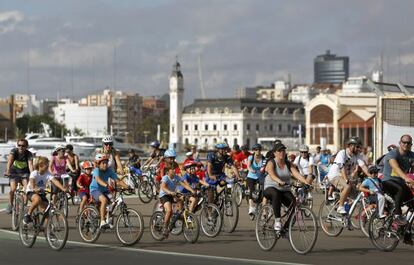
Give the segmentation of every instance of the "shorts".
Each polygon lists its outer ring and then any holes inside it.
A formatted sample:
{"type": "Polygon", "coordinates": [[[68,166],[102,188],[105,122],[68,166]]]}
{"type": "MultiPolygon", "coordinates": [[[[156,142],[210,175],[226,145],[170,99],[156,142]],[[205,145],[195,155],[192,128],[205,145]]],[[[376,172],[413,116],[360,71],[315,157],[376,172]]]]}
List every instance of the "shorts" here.
{"type": "Polygon", "coordinates": [[[347,182],[340,176],[338,176],[329,181],[330,183],[331,184],[336,188],[341,191],[346,187],[348,186],[347,182]]]}
{"type": "Polygon", "coordinates": [[[163,196],[159,199],[162,204],[164,205],[166,202],[170,202],[171,204],[174,203],[174,199],[173,196],[169,195],[165,195],[163,196]]]}
{"type": "MultiPolygon", "coordinates": [[[[61,191],[52,181],[51,184],[51,194],[57,194],[58,192],[62,192],[61,191]]],[[[54,178],[57,179],[63,186],[63,180],[60,178],[54,178]]]]}
{"type": "Polygon", "coordinates": [[[9,177],[9,182],[22,182],[22,180],[26,179],[27,181],[29,177],[29,173],[23,173],[21,174],[11,174],[9,177]]]}
{"type": "Polygon", "coordinates": [[[103,195],[108,199],[108,203],[110,200],[109,194],[110,195],[109,191],[106,192],[102,192],[98,190],[93,190],[95,191],[91,191],[90,194],[94,200],[94,201],[99,202],[99,198],[102,194],[103,195]]]}
{"type": "MultiPolygon", "coordinates": [[[[46,197],[46,194],[45,193],[41,193],[37,195],[41,196],[40,197],[42,201],[48,203],[48,201],[46,197]]],[[[38,193],[33,192],[29,192],[27,193],[27,197],[31,202],[32,200],[33,195],[34,195],[38,193]]]]}
{"type": "Polygon", "coordinates": [[[86,191],[81,191],[83,192],[79,192],[79,194],[78,194],[81,199],[85,196],[89,199],[90,197],[90,193],[86,191]]]}

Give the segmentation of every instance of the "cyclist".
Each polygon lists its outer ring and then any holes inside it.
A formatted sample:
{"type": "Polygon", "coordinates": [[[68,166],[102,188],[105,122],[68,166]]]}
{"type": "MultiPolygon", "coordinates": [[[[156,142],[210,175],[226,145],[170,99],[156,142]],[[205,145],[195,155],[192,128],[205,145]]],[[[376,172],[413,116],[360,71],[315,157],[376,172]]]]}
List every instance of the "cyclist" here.
{"type": "MultiPolygon", "coordinates": [[[[225,165],[229,165],[235,174],[237,179],[239,179],[240,175],[236,167],[234,166],[233,161],[226,153],[227,147],[227,143],[219,143],[215,145],[216,151],[208,153],[207,158],[207,173],[205,177],[208,184],[215,187],[219,184],[219,186],[224,186],[225,182],[226,176],[223,172],[225,165]]],[[[208,193],[208,199],[211,204],[214,200],[214,190],[209,188],[208,193]]]]}
{"type": "Polygon", "coordinates": [[[165,169],[173,167],[175,170],[176,175],[181,175],[181,171],[178,164],[175,160],[176,156],[176,151],[173,149],[167,149],[164,153],[164,155],[162,161],[159,165],[159,173],[157,177],[156,178],[156,182],[160,183],[161,181],[162,176],[165,176],[167,173],[165,169]]]}
{"type": "Polygon", "coordinates": [[[231,151],[230,156],[233,161],[235,161],[236,157],[240,152],[241,154],[240,146],[238,144],[234,144],[231,151]]]}
{"type": "MultiPolygon", "coordinates": [[[[59,145],[54,149],[51,161],[49,165],[49,171],[60,183],[64,185],[65,188],[68,187],[68,183],[63,183],[63,181],[61,177],[66,174],[66,167],[68,163],[67,157],[66,157],[65,153],[66,147],[62,145],[59,145]]],[[[56,195],[59,191],[58,187],[56,186],[52,183],[51,188],[51,195],[53,202],[56,202],[56,195]]]]}
{"type": "Polygon", "coordinates": [[[370,176],[367,167],[361,157],[359,153],[360,152],[361,142],[358,137],[351,137],[347,143],[347,148],[339,151],[336,155],[335,159],[332,165],[329,169],[327,176],[329,182],[341,192],[337,210],[338,213],[343,214],[347,213],[344,207],[344,204],[353,187],[352,183],[349,181],[357,176],[359,166],[367,176],[370,176]]]}
{"type": "Polygon", "coordinates": [[[137,176],[141,176],[142,175],[141,166],[140,160],[138,155],[136,154],[134,149],[129,149],[128,152],[128,158],[127,165],[130,171],[137,176]]]}
{"type": "MultiPolygon", "coordinates": [[[[376,164],[379,169],[380,175],[381,173],[381,177],[382,179],[382,174],[384,167],[384,160],[386,159],[384,159],[387,154],[387,153],[385,154],[384,154],[376,160],[375,164],[376,164]]],[[[388,153],[392,151],[392,150],[397,149],[397,146],[393,144],[392,144],[387,147],[387,149],[388,153]]]]}
{"type": "Polygon", "coordinates": [[[277,231],[281,231],[282,227],[281,222],[281,207],[282,203],[288,208],[294,201],[294,196],[290,190],[291,178],[292,177],[305,184],[308,184],[307,181],[299,172],[295,167],[291,166],[290,162],[286,158],[286,145],[279,143],[273,146],[272,152],[266,165],[266,172],[268,173],[265,179],[264,186],[264,196],[271,202],[275,217],[274,229],[277,231]]]}
{"type": "Polygon", "coordinates": [[[254,153],[248,157],[247,161],[248,165],[247,184],[248,188],[249,200],[249,205],[248,214],[251,215],[255,213],[256,211],[254,203],[251,196],[255,190],[256,185],[259,181],[262,175],[260,171],[260,167],[261,168],[263,163],[264,157],[261,153],[262,147],[260,144],[255,144],[251,147],[254,153]]]}
{"type": "Polygon", "coordinates": [[[123,169],[120,158],[120,153],[113,147],[114,143],[114,138],[110,135],[103,137],[102,141],[103,147],[100,151],[101,154],[105,155],[108,159],[108,167],[113,169],[113,171],[114,171],[120,175],[124,175],[123,169]]]}
{"type": "Polygon", "coordinates": [[[375,205],[377,205],[378,213],[380,218],[384,218],[386,216],[384,213],[385,198],[383,194],[382,186],[382,182],[378,177],[379,168],[374,165],[371,165],[368,169],[368,171],[371,175],[371,177],[366,178],[361,184],[359,187],[359,190],[366,193],[370,194],[369,200],[370,204],[370,206],[375,205]]]}
{"type": "Polygon", "coordinates": [[[79,163],[79,159],[78,155],[73,152],[74,147],[70,144],[67,144],[66,146],[67,166],[68,174],[71,176],[72,180],[72,189],[76,194],[77,192],[77,186],[76,184],[78,176],[79,178],[80,172],[79,163]]]}
{"type": "MultiPolygon", "coordinates": [[[[309,153],[309,147],[306,145],[301,145],[299,149],[300,153],[300,155],[296,157],[293,163],[297,168],[302,176],[304,176],[307,180],[309,184],[313,184],[312,183],[315,178],[316,174],[315,169],[315,165],[313,156],[309,153]]],[[[307,194],[311,195],[311,192],[307,194]]]]}
{"type": "Polygon", "coordinates": [[[160,149],[160,142],[158,141],[154,141],[150,143],[150,147],[152,150],[150,156],[145,162],[143,166],[144,167],[149,166],[147,165],[155,164],[158,166],[160,162],[161,162],[165,151],[164,149],[160,149]]]}
{"type": "MultiPolygon", "coordinates": [[[[166,175],[162,177],[159,197],[160,201],[163,205],[165,211],[164,224],[164,229],[163,231],[164,237],[168,237],[168,231],[169,233],[168,226],[172,213],[172,205],[174,202],[174,197],[176,194],[176,189],[178,185],[181,185],[192,193],[194,194],[196,192],[187,183],[183,182],[181,178],[176,175],[176,164],[169,164],[165,169],[166,175]]],[[[181,199],[176,200],[177,206],[177,211],[182,210],[183,203],[181,199]]]]}
{"type": "Polygon", "coordinates": [[[82,162],[81,166],[84,171],[79,177],[77,180],[76,184],[78,189],[78,194],[81,200],[81,201],[78,214],[82,211],[85,205],[90,197],[90,194],[89,187],[92,181],[92,176],[93,164],[89,161],[85,161],[83,162],[82,162]]]}
{"type": "Polygon", "coordinates": [[[409,135],[402,135],[399,142],[399,147],[391,151],[385,156],[384,161],[383,177],[382,182],[384,191],[392,196],[395,202],[395,219],[401,224],[406,224],[406,219],[402,216],[401,207],[402,203],[411,199],[413,196],[410,189],[406,183],[412,185],[414,184],[414,180],[407,176],[408,173],[414,160],[414,152],[411,151],[412,145],[412,137],[409,135]]]}
{"type": "Polygon", "coordinates": [[[194,161],[193,154],[191,151],[188,152],[184,155],[186,155],[186,159],[183,161],[183,165],[187,163],[188,162],[194,161]]]}
{"type": "Polygon", "coordinates": [[[27,179],[29,175],[33,170],[33,156],[31,152],[27,150],[28,146],[28,141],[25,139],[19,139],[17,142],[17,147],[12,149],[8,155],[7,164],[6,168],[5,175],[9,177],[9,183],[10,187],[9,196],[9,203],[6,210],[7,214],[11,214],[13,205],[14,198],[14,194],[17,188],[17,183],[22,183],[25,189],[27,185],[27,179]]]}
{"type": "Polygon", "coordinates": [[[90,194],[96,202],[100,203],[100,228],[106,228],[110,227],[110,224],[106,223],[105,217],[107,213],[105,208],[112,198],[112,194],[110,194],[109,187],[113,188],[109,181],[111,179],[118,185],[125,189],[131,189],[125,182],[119,180],[118,176],[113,169],[109,167],[109,158],[103,154],[98,153],[95,157],[95,168],[92,173],[93,178],[90,187],[90,194]]]}
{"type": "Polygon", "coordinates": [[[39,156],[36,170],[32,171],[29,178],[29,183],[27,186],[26,191],[28,199],[32,202],[28,212],[24,216],[22,221],[26,224],[32,222],[31,214],[39,205],[43,211],[48,205],[48,201],[44,192],[46,185],[49,181],[63,192],[67,192],[68,189],[63,186],[48,170],[49,161],[48,158],[39,156]]]}
{"type": "Polygon", "coordinates": [[[247,174],[248,169],[247,162],[247,158],[251,155],[253,155],[248,151],[248,147],[247,145],[243,145],[240,147],[241,151],[236,156],[235,154],[234,163],[235,165],[238,169],[240,173],[240,171],[247,174]]]}
{"type": "Polygon", "coordinates": [[[197,152],[197,147],[196,145],[192,145],[191,148],[192,156],[194,160],[194,161],[199,162],[200,160],[200,156],[198,150],[197,152]]]}
{"type": "MultiPolygon", "coordinates": [[[[191,187],[195,190],[197,185],[200,184],[208,188],[209,184],[203,180],[198,178],[196,174],[196,169],[197,163],[193,161],[189,161],[183,165],[183,167],[185,171],[185,173],[182,178],[182,181],[191,187]]],[[[194,210],[199,199],[195,196],[191,196],[190,199],[190,203],[189,208],[190,212],[194,212],[194,210]]],[[[185,194],[189,194],[191,192],[190,191],[181,186],[178,189],[181,193],[185,194]]]]}

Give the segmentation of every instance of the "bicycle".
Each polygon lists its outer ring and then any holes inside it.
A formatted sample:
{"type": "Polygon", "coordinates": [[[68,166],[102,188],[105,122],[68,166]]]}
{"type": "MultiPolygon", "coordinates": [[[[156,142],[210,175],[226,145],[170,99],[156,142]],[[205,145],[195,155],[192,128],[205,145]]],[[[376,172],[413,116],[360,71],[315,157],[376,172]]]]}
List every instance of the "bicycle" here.
{"type": "MultiPolygon", "coordinates": [[[[71,192],[69,187],[69,193],[61,192],[63,191],[58,191],[56,194],[56,205],[57,209],[63,212],[66,217],[68,216],[69,209],[68,198],[68,194],[71,192]]],[[[60,177],[62,181],[62,184],[65,188],[66,186],[70,187],[70,181],[71,177],[67,174],[62,174],[60,177]]]]}
{"type": "Polygon", "coordinates": [[[325,198],[320,207],[319,212],[319,219],[321,227],[325,234],[331,237],[335,237],[340,235],[345,227],[349,230],[360,229],[366,236],[366,226],[367,222],[372,214],[369,209],[369,204],[368,199],[363,192],[359,192],[355,199],[349,199],[344,206],[347,211],[345,215],[338,213],[337,210],[339,206],[339,202],[340,194],[336,190],[333,194],[334,197],[332,201],[328,199],[328,193],[329,185],[326,185],[325,198]]]}
{"type": "Polygon", "coordinates": [[[33,212],[32,217],[32,222],[28,224],[24,223],[22,217],[19,226],[19,236],[23,245],[30,248],[33,246],[39,233],[42,231],[44,231],[46,239],[50,247],[55,250],[61,250],[65,245],[68,237],[68,233],[69,229],[67,220],[65,215],[55,207],[51,200],[50,202],[49,200],[48,205],[43,213],[42,213],[37,209],[33,212]],[[46,230],[43,228],[46,223],[46,230]]]}
{"type": "MultiPolygon", "coordinates": [[[[314,213],[308,208],[302,205],[302,201],[298,196],[296,198],[282,215],[281,217],[282,227],[282,231],[275,231],[274,226],[275,219],[272,206],[268,204],[264,205],[260,210],[256,220],[255,231],[257,241],[261,250],[269,251],[274,247],[278,239],[285,237],[289,238],[290,245],[295,252],[301,254],[307,254],[312,250],[316,242],[318,234],[318,224],[314,213]],[[300,242],[303,238],[303,242],[300,242]]],[[[292,186],[296,189],[300,189],[302,187],[296,186],[292,186]]]]}
{"type": "Polygon", "coordinates": [[[159,189],[159,184],[155,182],[156,171],[156,167],[154,166],[151,166],[143,168],[143,172],[139,182],[138,181],[138,186],[137,191],[139,199],[144,203],[149,203],[153,199],[157,198],[159,189]]]}
{"type": "Polygon", "coordinates": [[[222,227],[222,218],[220,209],[216,205],[212,203],[208,203],[207,193],[206,195],[205,189],[202,189],[199,194],[198,204],[196,206],[194,212],[199,215],[201,229],[206,236],[212,238],[216,237],[219,234],[222,227]]]}
{"type": "Polygon", "coordinates": [[[221,213],[222,221],[222,228],[224,232],[231,233],[234,231],[238,223],[239,217],[239,209],[235,200],[231,192],[232,183],[220,183],[225,185],[220,192],[217,192],[216,186],[211,187],[214,189],[216,196],[215,195],[216,201],[215,203],[219,209],[221,213]]]}
{"type": "MultiPolygon", "coordinates": [[[[413,240],[414,226],[413,227],[414,215],[414,209],[413,204],[414,198],[412,198],[401,205],[410,207],[404,216],[407,220],[408,219],[406,224],[400,224],[395,221],[395,208],[394,201],[387,200],[388,204],[390,205],[389,209],[391,209],[389,214],[384,218],[380,218],[377,210],[370,220],[369,225],[369,237],[372,244],[378,249],[382,251],[389,252],[393,251],[399,243],[401,237],[408,237],[409,235],[411,241],[413,240]]],[[[386,193],[386,199],[388,196],[386,193]]]]}
{"type": "Polygon", "coordinates": [[[23,216],[25,208],[25,192],[23,188],[23,185],[19,182],[16,189],[14,193],[14,198],[11,218],[12,216],[11,224],[12,222],[12,230],[16,232],[19,228],[20,221],[23,216]]]}
{"type": "MultiPolygon", "coordinates": [[[[232,186],[232,192],[234,197],[238,207],[239,206],[240,206],[244,198],[245,199],[246,199],[248,204],[248,190],[246,180],[246,178],[240,178],[242,179],[238,179],[232,186]]],[[[248,174],[244,174],[244,171],[241,171],[240,174],[242,177],[242,174],[246,175],[248,174]]]]}
{"type": "Polygon", "coordinates": [[[113,229],[113,224],[115,219],[115,230],[117,238],[123,245],[130,246],[136,244],[141,238],[143,234],[144,226],[143,216],[140,212],[126,206],[123,196],[130,191],[124,189],[116,188],[114,198],[107,207],[107,211],[106,220],[110,227],[104,228],[100,228],[100,218],[99,205],[87,205],[82,211],[79,217],[78,226],[78,230],[83,241],[89,243],[93,243],[99,238],[100,234],[108,229],[113,229]]]}
{"type": "MultiPolygon", "coordinates": [[[[186,195],[179,193],[177,193],[176,197],[184,197],[184,209],[178,211],[176,207],[173,208],[173,213],[169,223],[167,227],[167,233],[171,233],[175,235],[184,234],[184,237],[187,242],[192,243],[197,242],[199,236],[200,226],[199,222],[195,214],[191,213],[188,208],[188,199],[190,195],[186,195]]],[[[150,229],[152,237],[159,242],[167,238],[164,234],[164,207],[162,211],[157,211],[153,213],[150,219],[150,229]]]]}

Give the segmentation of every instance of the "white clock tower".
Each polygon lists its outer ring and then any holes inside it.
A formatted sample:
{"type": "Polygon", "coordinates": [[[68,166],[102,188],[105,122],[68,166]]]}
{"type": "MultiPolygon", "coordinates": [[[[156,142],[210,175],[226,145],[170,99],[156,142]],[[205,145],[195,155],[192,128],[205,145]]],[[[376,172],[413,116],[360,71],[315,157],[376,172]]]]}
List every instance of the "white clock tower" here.
{"type": "Polygon", "coordinates": [[[182,142],[182,122],[183,100],[184,92],[183,77],[178,60],[177,60],[173,67],[173,70],[170,76],[170,122],[169,141],[169,145],[174,147],[179,150],[180,150],[182,142]]]}

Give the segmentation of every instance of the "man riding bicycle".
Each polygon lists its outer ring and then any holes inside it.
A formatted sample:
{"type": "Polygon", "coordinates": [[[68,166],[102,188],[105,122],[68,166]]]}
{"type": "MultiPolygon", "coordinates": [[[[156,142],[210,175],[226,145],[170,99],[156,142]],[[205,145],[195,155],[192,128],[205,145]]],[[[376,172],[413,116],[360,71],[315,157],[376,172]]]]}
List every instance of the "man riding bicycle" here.
{"type": "Polygon", "coordinates": [[[341,214],[345,214],[347,213],[345,209],[344,204],[351,191],[353,187],[351,180],[357,175],[358,166],[361,167],[366,176],[370,176],[368,169],[359,153],[360,152],[361,142],[358,137],[351,137],[347,143],[347,148],[339,151],[336,155],[333,165],[329,169],[327,176],[330,183],[339,190],[341,191],[337,212],[341,214]]]}
{"type": "MultiPolygon", "coordinates": [[[[228,147],[226,143],[219,143],[215,145],[216,151],[210,152],[207,156],[207,167],[206,182],[211,186],[217,187],[217,185],[224,186],[226,177],[228,177],[224,173],[224,169],[225,165],[230,166],[236,176],[236,180],[240,178],[240,175],[237,169],[229,155],[227,155],[226,151],[228,147]]],[[[208,193],[208,200],[211,204],[214,200],[214,190],[209,188],[208,193]]]]}

